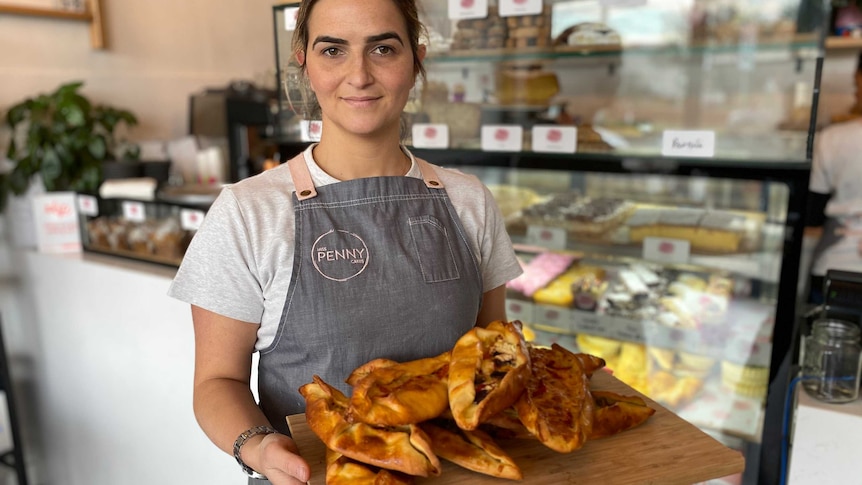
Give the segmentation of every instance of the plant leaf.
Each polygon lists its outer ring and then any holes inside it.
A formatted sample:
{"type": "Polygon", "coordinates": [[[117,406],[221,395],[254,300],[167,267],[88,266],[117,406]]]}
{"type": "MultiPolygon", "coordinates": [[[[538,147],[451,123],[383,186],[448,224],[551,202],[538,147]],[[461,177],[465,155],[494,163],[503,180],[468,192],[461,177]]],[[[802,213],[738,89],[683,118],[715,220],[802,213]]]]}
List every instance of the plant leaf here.
{"type": "Polygon", "coordinates": [[[89,153],[96,159],[101,160],[105,158],[107,151],[107,145],[105,140],[102,135],[96,135],[89,141],[88,148],[89,153]]]}
{"type": "Polygon", "coordinates": [[[61,160],[57,153],[53,147],[44,148],[41,167],[42,178],[46,183],[46,189],[50,181],[52,182],[60,177],[63,172],[63,168],[61,160]]]}

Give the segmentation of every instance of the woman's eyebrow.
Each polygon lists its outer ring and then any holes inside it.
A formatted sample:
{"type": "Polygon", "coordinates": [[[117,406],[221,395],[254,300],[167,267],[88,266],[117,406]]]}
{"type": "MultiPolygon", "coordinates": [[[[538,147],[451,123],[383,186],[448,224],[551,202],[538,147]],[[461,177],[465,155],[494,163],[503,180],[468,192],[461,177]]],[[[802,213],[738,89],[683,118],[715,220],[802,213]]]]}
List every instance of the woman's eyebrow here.
{"type": "MultiPolygon", "coordinates": [[[[392,39],[398,41],[403,47],[404,43],[400,36],[394,32],[386,32],[366,37],[366,43],[369,44],[385,40],[392,39]]],[[[347,40],[330,36],[323,35],[315,38],[312,44],[313,47],[320,43],[325,43],[341,45],[348,45],[349,43],[347,40]]]]}
{"type": "Polygon", "coordinates": [[[326,36],[319,36],[313,41],[312,45],[313,47],[320,43],[344,44],[349,44],[346,40],[334,37],[326,36]]]}
{"type": "Polygon", "coordinates": [[[398,41],[401,45],[405,45],[404,44],[401,38],[397,33],[393,32],[387,32],[375,35],[367,37],[366,40],[367,43],[371,43],[378,42],[384,40],[393,39],[398,41]]]}

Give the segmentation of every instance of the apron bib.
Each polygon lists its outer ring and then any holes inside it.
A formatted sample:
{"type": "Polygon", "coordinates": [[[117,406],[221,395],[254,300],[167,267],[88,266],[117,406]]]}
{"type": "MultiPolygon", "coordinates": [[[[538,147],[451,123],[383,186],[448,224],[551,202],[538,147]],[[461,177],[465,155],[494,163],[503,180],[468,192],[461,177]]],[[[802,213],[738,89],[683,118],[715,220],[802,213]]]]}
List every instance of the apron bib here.
{"type": "Polygon", "coordinates": [[[305,412],[305,400],[297,390],[315,375],[350,395],[345,379],[357,367],[377,357],[403,361],[437,355],[451,349],[456,340],[475,325],[483,292],[478,264],[471,251],[458,216],[432,166],[417,158],[424,179],[403,176],[356,179],[315,188],[302,153],[288,162],[295,184],[295,252],[292,276],[274,343],[259,354],[258,383],[261,407],[274,427],[287,434],[286,415],[305,412]]]}

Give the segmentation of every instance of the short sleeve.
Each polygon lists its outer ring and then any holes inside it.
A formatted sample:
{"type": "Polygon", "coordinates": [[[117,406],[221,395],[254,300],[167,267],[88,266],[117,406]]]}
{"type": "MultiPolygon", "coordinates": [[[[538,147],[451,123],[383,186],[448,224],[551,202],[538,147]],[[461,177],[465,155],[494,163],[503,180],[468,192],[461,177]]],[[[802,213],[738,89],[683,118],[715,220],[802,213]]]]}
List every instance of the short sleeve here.
{"type": "Polygon", "coordinates": [[[482,267],[483,284],[486,292],[496,288],[519,276],[523,271],[516,257],[510,237],[506,229],[505,223],[499,208],[490,190],[483,183],[482,188],[484,194],[485,218],[484,236],[481,241],[482,267]]]}
{"type": "Polygon", "coordinates": [[[249,322],[260,323],[264,309],[262,289],[242,212],[231,190],[225,187],[210,208],[204,221],[192,240],[168,292],[169,296],[231,318],[249,322]]]}

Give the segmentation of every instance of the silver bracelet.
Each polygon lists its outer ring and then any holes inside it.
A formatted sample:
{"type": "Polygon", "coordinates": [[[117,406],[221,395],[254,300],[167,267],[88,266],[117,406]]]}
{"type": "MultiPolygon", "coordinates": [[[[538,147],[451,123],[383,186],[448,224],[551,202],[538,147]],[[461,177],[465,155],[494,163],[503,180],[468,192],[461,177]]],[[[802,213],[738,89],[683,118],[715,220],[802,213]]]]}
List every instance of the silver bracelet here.
{"type": "Polygon", "coordinates": [[[279,431],[269,426],[257,426],[249,429],[239,435],[236,440],[233,447],[233,455],[244,472],[250,477],[256,479],[266,480],[266,477],[251,468],[241,459],[240,452],[243,445],[251,438],[257,435],[279,433],[279,431]]]}

